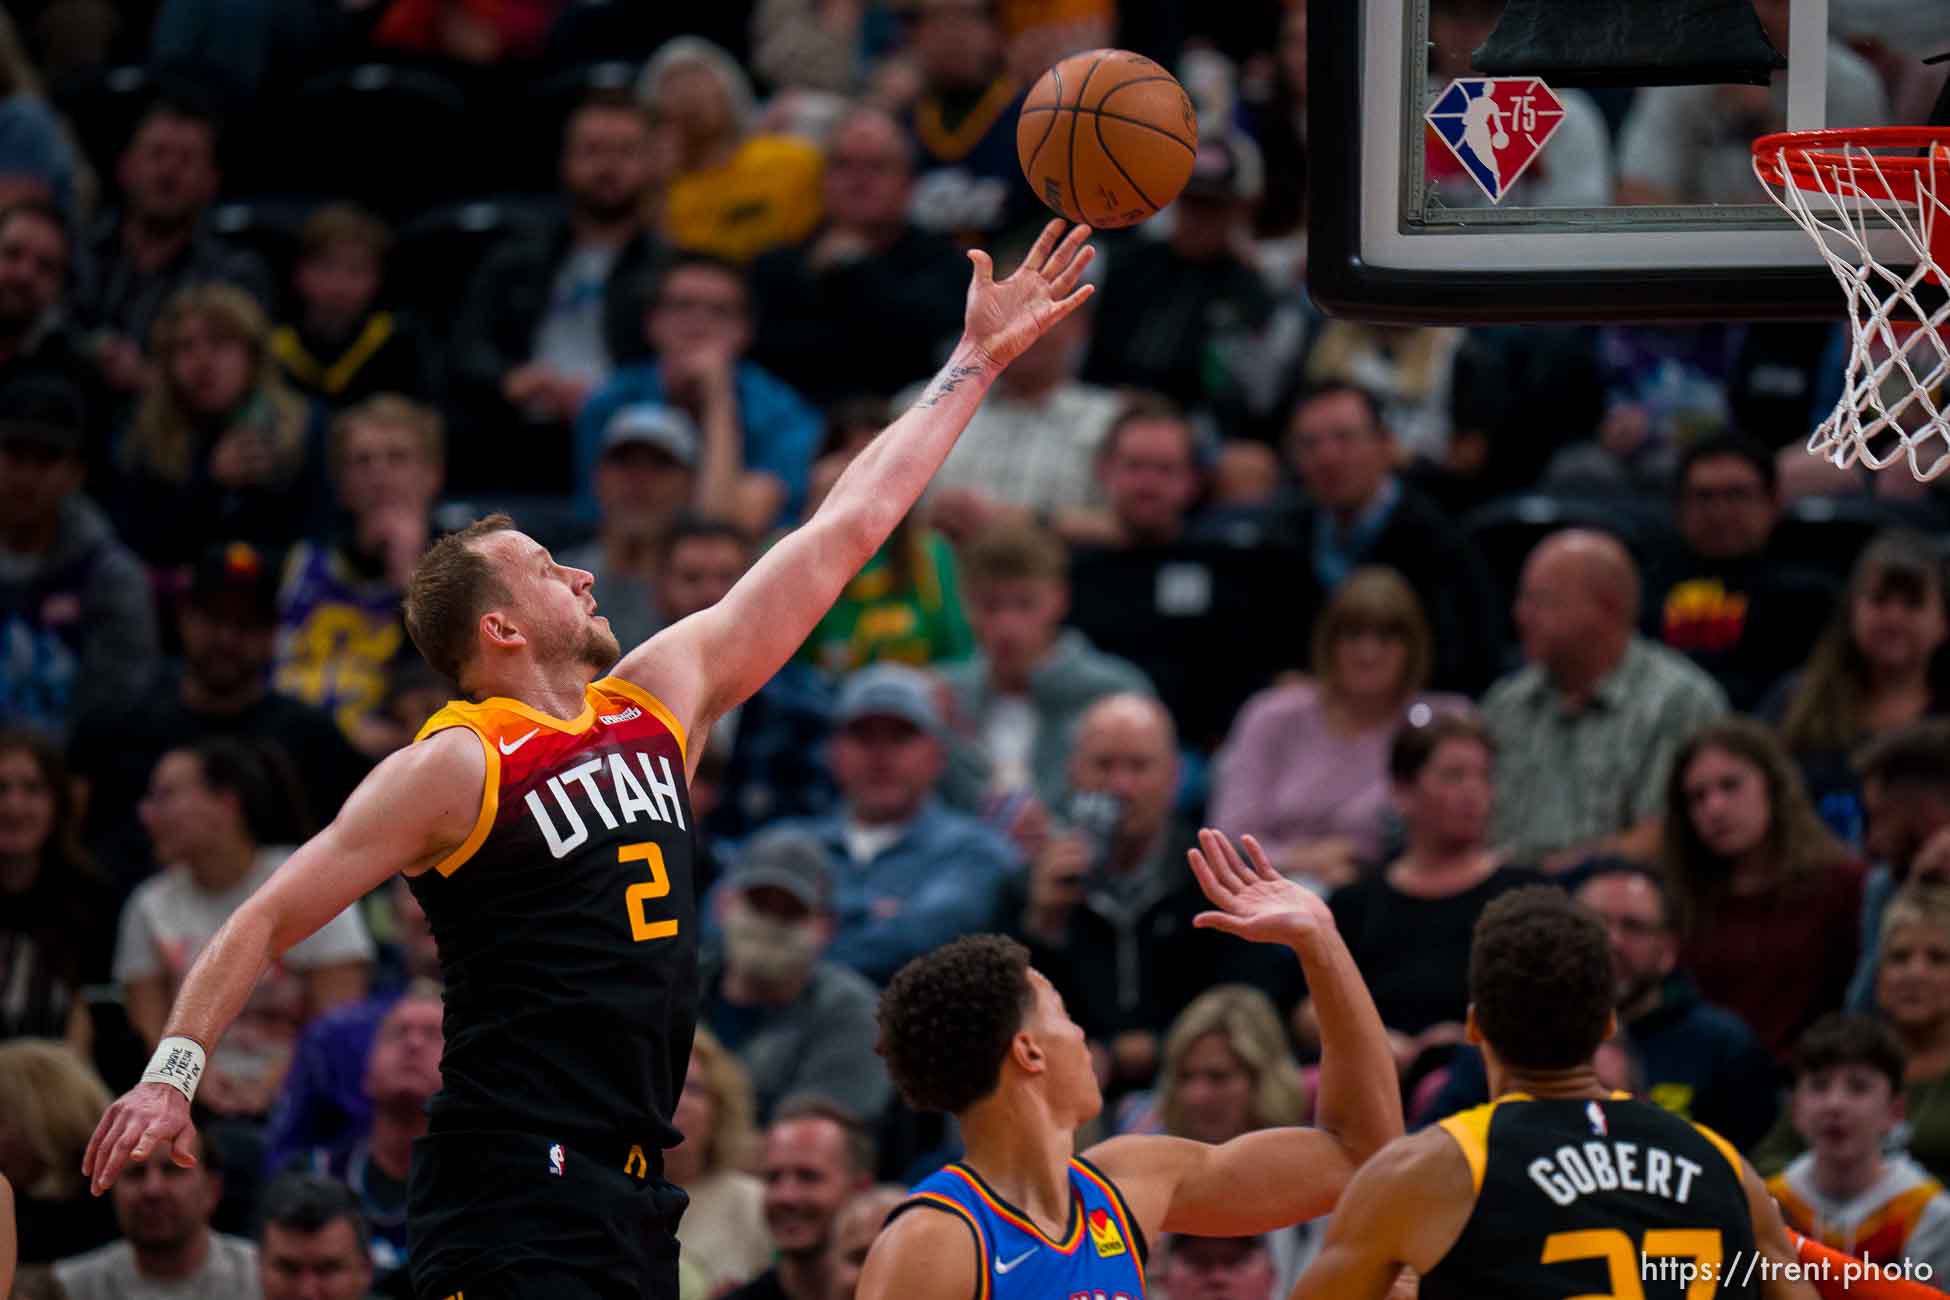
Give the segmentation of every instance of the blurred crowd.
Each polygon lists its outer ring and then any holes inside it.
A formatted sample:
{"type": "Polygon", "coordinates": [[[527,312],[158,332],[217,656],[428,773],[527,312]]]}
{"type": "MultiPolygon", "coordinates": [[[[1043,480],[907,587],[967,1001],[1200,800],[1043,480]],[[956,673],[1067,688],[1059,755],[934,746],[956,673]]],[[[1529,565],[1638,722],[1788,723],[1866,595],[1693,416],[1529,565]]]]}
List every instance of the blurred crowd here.
{"type": "MultiPolygon", "coordinates": [[[[846,1300],[887,1207],[958,1148],[952,1126],[900,1103],[874,1051],[876,989],[908,959],[960,934],[999,929],[1025,941],[1089,1036],[1108,1101],[1095,1133],[1164,1132],[1213,1142],[1310,1117],[1317,1034],[1296,963],[1190,924],[1204,903],[1184,861],[1196,825],[1257,836],[1281,871],[1325,894],[1391,1031],[1412,1126],[1484,1099],[1483,1065],[1462,1036],[1470,927],[1487,901],[1520,883],[1559,881],[1611,927],[1621,1031],[1599,1058],[1608,1080],[1719,1130],[1760,1164],[1797,1226],[1851,1252],[1950,1265],[1950,581],[1941,497],[1903,473],[1845,473],[1800,453],[1840,374],[1839,326],[1386,328],[1327,318],[1306,294],[1306,8],[1303,0],[754,0],[682,7],[620,0],[12,0],[0,20],[0,1172],[16,1197],[23,1297],[406,1295],[405,1176],[441,1055],[440,964],[413,896],[396,881],[286,953],[212,1058],[197,1099],[201,1161],[140,1165],[99,1201],[83,1189],[80,1151],[110,1095],[138,1077],[186,969],[228,914],[450,695],[405,638],[398,601],[429,539],[498,507],[580,569],[626,647],[717,601],[925,382],[959,334],[970,245],[1011,267],[1043,217],[1015,160],[1015,107],[1041,68],[1078,49],[1131,46],[1178,70],[1201,110],[1201,146],[1185,196],[1141,229],[1100,234],[1095,297],[1004,373],[930,491],[785,669],[713,731],[694,786],[707,939],[702,1017],[666,1171],[685,1188],[684,1294],[846,1300]]],[[[1659,90],[1573,106],[1591,147],[1547,153],[1526,179],[1535,203],[1716,195],[1715,147],[1686,159],[1645,143],[1731,108],[1659,90]]],[[[1255,1239],[1158,1242],[1151,1278],[1174,1300],[1283,1296],[1319,1239],[1310,1224],[1255,1239]]],[[[1837,6],[1830,108],[1882,121],[1936,95],[1837,6]]],[[[1484,23],[1479,0],[1436,0],[1435,78],[1484,23]]],[[[1764,90],[1741,101],[1743,131],[1781,110],[1764,90]]],[[[1786,5],[1756,0],[1778,39],[1786,5]]]]}

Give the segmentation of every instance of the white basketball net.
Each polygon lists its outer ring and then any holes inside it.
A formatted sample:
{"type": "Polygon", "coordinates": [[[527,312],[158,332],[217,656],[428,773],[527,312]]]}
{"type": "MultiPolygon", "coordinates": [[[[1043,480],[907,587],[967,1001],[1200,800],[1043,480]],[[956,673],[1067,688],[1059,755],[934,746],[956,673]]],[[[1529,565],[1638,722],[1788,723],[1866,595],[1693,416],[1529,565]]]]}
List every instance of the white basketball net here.
{"type": "Polygon", "coordinates": [[[1858,461],[1880,470],[1903,456],[1918,479],[1927,481],[1950,469],[1950,408],[1946,407],[1950,359],[1950,294],[1930,295],[1933,275],[1950,279],[1931,252],[1933,234],[1941,245],[1950,226],[1950,144],[1933,145],[1931,162],[1914,171],[1915,198],[1910,200],[1907,169],[1883,168],[1895,155],[1852,144],[1813,150],[1788,147],[1755,159],[1756,174],[1777,204],[1811,235],[1846,296],[1852,335],[1840,401],[1808,441],[1808,451],[1846,469],[1858,461]],[[1898,232],[1910,270],[1878,260],[1870,240],[1887,227],[1898,232]],[[1777,169],[1785,183],[1770,178],[1762,169],[1764,162],[1777,169]],[[1919,285],[1934,305],[1926,308],[1918,295],[1919,285]]]}

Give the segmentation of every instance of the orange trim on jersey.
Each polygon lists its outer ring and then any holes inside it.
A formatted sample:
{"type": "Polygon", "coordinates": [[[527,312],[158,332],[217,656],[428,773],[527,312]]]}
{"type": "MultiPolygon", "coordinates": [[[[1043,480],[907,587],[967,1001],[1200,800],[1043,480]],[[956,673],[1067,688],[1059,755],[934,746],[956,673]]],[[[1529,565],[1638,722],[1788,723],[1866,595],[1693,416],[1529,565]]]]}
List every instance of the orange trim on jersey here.
{"type": "Polygon", "coordinates": [[[1487,1156],[1487,1135],[1495,1109],[1506,1099],[1500,1098],[1457,1113],[1441,1120],[1438,1125],[1457,1145],[1468,1164],[1474,1193],[1480,1194],[1485,1175],[1487,1156]]]}
{"type": "Polygon", "coordinates": [[[916,1193],[912,1199],[949,1211],[968,1224],[975,1236],[978,1253],[978,1284],[976,1300],[989,1300],[990,1292],[989,1276],[991,1252],[979,1221],[967,1207],[950,1198],[934,1192],[916,1193]]]}
{"type": "Polygon", "coordinates": [[[479,811],[469,835],[456,850],[438,863],[434,869],[443,877],[450,876],[477,852],[494,824],[498,811],[501,760],[496,746],[481,723],[460,713],[450,704],[429,720],[416,738],[416,742],[439,731],[460,727],[467,729],[480,743],[486,762],[483,791],[479,811]]]}
{"type": "Polygon", "coordinates": [[[1059,1243],[1042,1231],[1039,1226],[992,1194],[973,1172],[958,1164],[949,1164],[945,1169],[963,1180],[997,1216],[1031,1234],[1061,1253],[1073,1254],[1083,1240],[1085,1221],[1081,1199],[1073,1196],[1072,1213],[1073,1222],[1066,1242],[1059,1243]]]}
{"type": "Polygon", "coordinates": [[[593,688],[615,693],[628,699],[642,707],[666,727],[677,741],[681,757],[687,757],[687,738],[685,730],[668,708],[655,696],[636,683],[611,675],[592,684],[593,688]]]}
{"type": "Polygon", "coordinates": [[[1745,1183],[1744,1163],[1741,1157],[1728,1141],[1711,1129],[1700,1123],[1689,1121],[1697,1131],[1713,1145],[1727,1161],[1737,1181],[1744,1187],[1745,1183]]]}
{"type": "Polygon", "coordinates": [[[1093,1183],[1103,1192],[1115,1215],[1139,1279],[1140,1296],[1146,1295],[1145,1261],[1138,1248],[1139,1237],[1133,1232],[1125,1211],[1124,1200],[1119,1190],[1087,1164],[1073,1158],[1070,1162],[1070,1167],[1093,1183]]]}

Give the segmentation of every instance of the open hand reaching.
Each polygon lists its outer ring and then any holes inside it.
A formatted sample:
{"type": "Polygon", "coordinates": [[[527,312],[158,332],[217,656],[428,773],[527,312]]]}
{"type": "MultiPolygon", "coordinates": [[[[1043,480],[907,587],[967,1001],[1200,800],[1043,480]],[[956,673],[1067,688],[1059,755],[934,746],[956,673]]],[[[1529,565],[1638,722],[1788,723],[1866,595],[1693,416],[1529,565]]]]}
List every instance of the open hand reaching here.
{"type": "Polygon", "coordinates": [[[1093,286],[1078,283],[1083,271],[1093,259],[1095,250],[1085,242],[1093,231],[1086,225],[1075,225],[1065,234],[1062,220],[1049,222],[1017,270],[1002,281],[993,280],[993,264],[987,253],[976,248],[967,254],[975,265],[966,301],[965,337],[999,366],[1006,366],[1033,345],[1051,327],[1073,311],[1094,292],[1093,286]]]}
{"type": "Polygon", "coordinates": [[[1255,837],[1244,835],[1245,860],[1224,834],[1208,827],[1198,832],[1199,847],[1188,851],[1189,861],[1202,889],[1215,910],[1200,913],[1194,920],[1195,927],[1212,928],[1253,941],[1291,944],[1334,925],[1332,914],[1320,896],[1278,874],[1255,837]]]}

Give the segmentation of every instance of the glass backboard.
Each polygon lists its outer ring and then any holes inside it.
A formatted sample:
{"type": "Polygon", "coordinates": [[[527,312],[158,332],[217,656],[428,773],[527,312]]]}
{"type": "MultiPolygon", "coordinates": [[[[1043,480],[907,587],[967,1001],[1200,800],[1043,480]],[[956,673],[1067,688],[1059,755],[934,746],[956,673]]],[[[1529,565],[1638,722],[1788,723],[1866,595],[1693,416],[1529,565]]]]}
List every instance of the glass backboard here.
{"type": "Polygon", "coordinates": [[[1774,205],[1751,171],[1751,142],[1770,131],[1950,121],[1949,61],[1926,61],[1950,50],[1950,0],[1316,0],[1309,8],[1310,292],[1331,313],[1390,322],[1820,318],[1840,315],[1843,295],[1807,235],[1774,205]]]}

